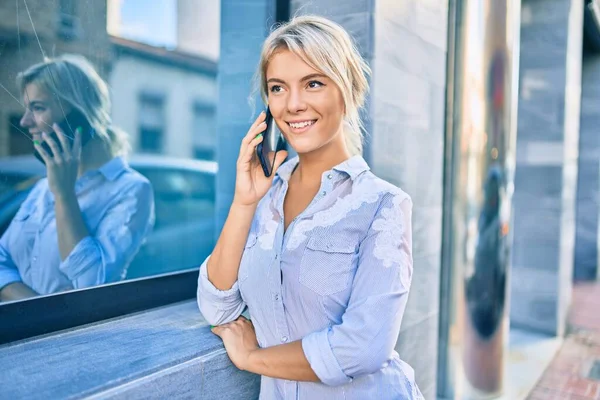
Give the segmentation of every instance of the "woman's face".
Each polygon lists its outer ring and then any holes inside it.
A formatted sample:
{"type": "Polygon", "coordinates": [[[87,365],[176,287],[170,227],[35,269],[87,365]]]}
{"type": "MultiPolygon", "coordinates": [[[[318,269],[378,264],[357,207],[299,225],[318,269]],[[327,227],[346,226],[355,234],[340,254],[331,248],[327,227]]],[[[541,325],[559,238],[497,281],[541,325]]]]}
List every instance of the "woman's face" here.
{"type": "Polygon", "coordinates": [[[312,152],[330,144],[341,149],[345,147],[342,131],[343,116],[345,107],[341,92],[333,81],[307,64],[299,57],[289,50],[283,50],[276,53],[269,62],[266,73],[268,100],[270,110],[277,124],[287,141],[296,152],[300,154],[312,152]]]}
{"type": "Polygon", "coordinates": [[[23,95],[23,99],[25,108],[25,112],[20,121],[21,127],[26,128],[32,136],[32,140],[41,140],[41,136],[42,132],[50,132],[52,129],[52,124],[62,120],[64,115],[68,113],[68,105],[64,104],[62,108],[60,104],[56,101],[44,90],[33,83],[29,83],[25,88],[23,95]]]}

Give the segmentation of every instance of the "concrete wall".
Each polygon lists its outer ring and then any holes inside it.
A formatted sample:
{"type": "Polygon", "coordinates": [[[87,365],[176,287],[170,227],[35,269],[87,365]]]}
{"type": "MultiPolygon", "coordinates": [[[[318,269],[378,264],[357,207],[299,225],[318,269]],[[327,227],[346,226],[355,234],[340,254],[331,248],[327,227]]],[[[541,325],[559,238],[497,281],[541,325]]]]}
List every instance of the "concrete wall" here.
{"type": "Polygon", "coordinates": [[[217,189],[216,232],[219,234],[227,216],[234,193],[236,162],[239,152],[239,144],[254,119],[263,108],[262,102],[257,99],[254,111],[247,101],[252,88],[252,79],[259,61],[261,47],[270,27],[275,20],[275,0],[254,0],[250,2],[242,2],[235,0],[221,0],[221,42],[218,79],[217,133],[217,159],[219,166],[219,173],[217,177],[217,189]]]}
{"type": "Polygon", "coordinates": [[[589,52],[584,55],[582,65],[582,92],[579,151],[577,197],[576,233],[574,279],[583,280],[595,279],[599,270],[598,265],[598,216],[600,208],[599,192],[600,188],[600,135],[598,131],[600,124],[600,55],[589,52]]]}
{"type": "Polygon", "coordinates": [[[565,327],[566,313],[570,304],[575,240],[575,206],[579,136],[581,88],[581,68],[583,0],[549,0],[541,1],[523,0],[522,7],[519,105],[518,116],[517,165],[515,179],[514,212],[514,235],[511,298],[511,324],[552,334],[563,335],[565,327]]]}

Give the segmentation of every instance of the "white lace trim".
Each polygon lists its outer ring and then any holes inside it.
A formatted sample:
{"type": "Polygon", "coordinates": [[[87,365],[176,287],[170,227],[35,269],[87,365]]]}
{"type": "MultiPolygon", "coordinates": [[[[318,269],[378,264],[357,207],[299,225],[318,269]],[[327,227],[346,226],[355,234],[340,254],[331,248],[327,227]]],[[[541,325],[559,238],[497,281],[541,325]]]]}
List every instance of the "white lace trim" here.
{"type": "Polygon", "coordinates": [[[273,196],[272,191],[271,192],[268,199],[262,203],[259,219],[259,231],[258,240],[260,247],[264,250],[273,250],[275,239],[278,226],[278,222],[274,218],[274,214],[271,208],[273,205],[273,198],[277,198],[277,196],[273,196]]]}
{"type": "Polygon", "coordinates": [[[318,227],[326,227],[334,225],[345,217],[351,212],[360,208],[365,204],[375,203],[386,190],[382,189],[375,191],[363,191],[357,196],[350,194],[342,198],[338,198],[334,204],[328,209],[315,213],[311,220],[303,220],[297,223],[287,244],[288,250],[295,250],[303,241],[307,239],[306,233],[318,227]]]}
{"type": "Polygon", "coordinates": [[[372,228],[380,233],[376,237],[373,253],[375,257],[383,262],[384,267],[388,268],[395,264],[403,264],[405,255],[401,247],[402,237],[404,229],[404,222],[402,218],[401,205],[403,198],[400,196],[394,196],[392,207],[386,208],[381,210],[381,217],[373,222],[372,228]]]}
{"type": "Polygon", "coordinates": [[[260,246],[263,250],[273,250],[274,244],[276,233],[278,227],[278,223],[272,219],[273,212],[268,212],[271,214],[271,218],[263,225],[262,234],[258,238],[260,246]]]}

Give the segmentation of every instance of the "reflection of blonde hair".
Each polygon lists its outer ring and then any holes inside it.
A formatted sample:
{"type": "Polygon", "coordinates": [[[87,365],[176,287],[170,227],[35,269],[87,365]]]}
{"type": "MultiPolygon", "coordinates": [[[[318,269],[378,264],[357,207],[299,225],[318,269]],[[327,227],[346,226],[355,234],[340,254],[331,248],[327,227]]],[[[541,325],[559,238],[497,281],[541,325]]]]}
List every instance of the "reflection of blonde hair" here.
{"type": "Polygon", "coordinates": [[[75,55],[63,55],[56,58],[46,59],[41,63],[31,66],[25,71],[20,73],[17,78],[17,84],[22,95],[26,96],[25,90],[27,85],[33,84],[50,94],[54,94],[58,102],[64,102],[83,113],[93,127],[97,136],[101,140],[108,145],[110,151],[113,156],[124,155],[130,150],[127,134],[111,125],[110,108],[111,106],[108,87],[92,66],[83,56],[75,55]]]}
{"type": "Polygon", "coordinates": [[[286,49],[292,52],[313,68],[323,73],[335,82],[342,94],[345,106],[344,127],[344,134],[347,147],[353,155],[362,153],[362,131],[363,127],[359,113],[364,104],[369,85],[367,77],[370,73],[370,69],[359,53],[348,33],[340,25],[325,18],[317,16],[306,15],[297,17],[278,27],[268,36],[263,46],[259,67],[257,73],[262,97],[266,104],[268,95],[266,79],[266,73],[269,61],[276,52],[282,49],[286,49]]]}

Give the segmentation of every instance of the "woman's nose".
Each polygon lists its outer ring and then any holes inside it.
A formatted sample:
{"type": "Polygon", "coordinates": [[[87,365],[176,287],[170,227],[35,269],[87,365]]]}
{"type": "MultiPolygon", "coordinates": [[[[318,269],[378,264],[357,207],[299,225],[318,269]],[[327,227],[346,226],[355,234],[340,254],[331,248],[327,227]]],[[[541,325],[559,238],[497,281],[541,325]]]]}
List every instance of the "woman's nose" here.
{"type": "Polygon", "coordinates": [[[289,112],[295,113],[306,110],[306,104],[301,93],[297,91],[291,90],[288,99],[287,105],[289,112]]]}
{"type": "Polygon", "coordinates": [[[21,119],[20,122],[21,127],[26,128],[30,128],[34,125],[32,115],[30,110],[26,110],[21,119]]]}

